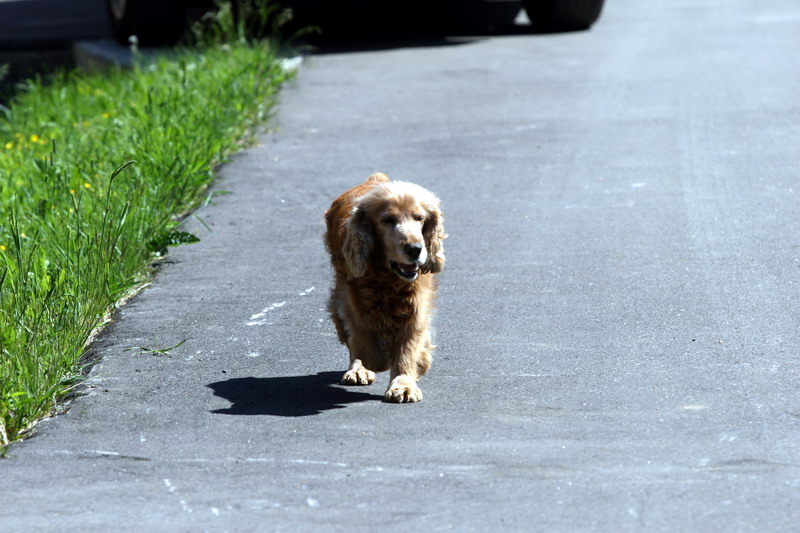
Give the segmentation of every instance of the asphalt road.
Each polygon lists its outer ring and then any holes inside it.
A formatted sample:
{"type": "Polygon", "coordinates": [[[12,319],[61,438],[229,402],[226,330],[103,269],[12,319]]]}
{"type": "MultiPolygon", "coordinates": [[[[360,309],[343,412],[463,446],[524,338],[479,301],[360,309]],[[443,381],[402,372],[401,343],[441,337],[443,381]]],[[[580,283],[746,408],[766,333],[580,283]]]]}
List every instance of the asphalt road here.
{"type": "Polygon", "coordinates": [[[800,280],[800,128],[799,9],[793,0],[746,1],[610,0],[601,21],[590,32],[486,37],[443,45],[319,55],[307,62],[295,83],[285,89],[275,131],[223,167],[218,189],[228,191],[198,213],[214,232],[190,220],[202,243],[175,249],[153,284],[125,307],[91,350],[98,358],[86,392],[66,414],[40,424],[36,437],[15,446],[0,464],[0,529],[5,532],[118,531],[643,531],[796,532],[800,523],[800,407],[798,391],[798,284],[800,280]],[[348,358],[324,312],[331,273],[322,244],[322,212],[338,194],[376,170],[429,187],[443,199],[448,238],[436,328],[439,347],[419,405],[391,405],[380,402],[387,375],[366,389],[336,386],[348,358]],[[168,358],[123,351],[131,346],[171,346],[185,340],[168,358]]]}

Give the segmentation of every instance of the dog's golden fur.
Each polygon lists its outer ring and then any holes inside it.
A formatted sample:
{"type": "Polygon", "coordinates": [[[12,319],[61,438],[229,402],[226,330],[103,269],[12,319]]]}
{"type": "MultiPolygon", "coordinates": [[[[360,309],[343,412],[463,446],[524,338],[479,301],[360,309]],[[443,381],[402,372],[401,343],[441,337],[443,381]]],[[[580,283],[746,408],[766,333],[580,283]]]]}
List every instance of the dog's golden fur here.
{"type": "Polygon", "coordinates": [[[430,367],[433,347],[428,329],[433,307],[436,288],[435,274],[443,268],[445,260],[442,241],[445,237],[440,202],[432,193],[414,184],[390,181],[384,173],[375,173],[363,183],[342,194],[325,213],[327,229],[325,240],[335,273],[335,282],[331,292],[329,311],[341,342],[349,348],[351,365],[341,380],[345,385],[369,385],[375,380],[375,372],[390,370],[390,384],[384,396],[385,401],[399,403],[420,401],[423,396],[416,382],[430,367]]]}

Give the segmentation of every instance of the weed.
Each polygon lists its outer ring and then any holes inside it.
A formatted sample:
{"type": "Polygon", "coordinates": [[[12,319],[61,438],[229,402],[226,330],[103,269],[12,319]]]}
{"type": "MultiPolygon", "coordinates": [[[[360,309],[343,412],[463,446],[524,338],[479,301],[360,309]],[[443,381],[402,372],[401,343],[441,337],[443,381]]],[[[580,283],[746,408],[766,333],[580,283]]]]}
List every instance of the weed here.
{"type": "Polygon", "coordinates": [[[129,352],[133,351],[138,352],[139,355],[143,355],[147,354],[157,356],[171,356],[171,351],[183,345],[186,341],[186,338],[180,342],[172,347],[164,348],[148,347],[142,346],[130,347],[123,350],[125,352],[129,352]]]}

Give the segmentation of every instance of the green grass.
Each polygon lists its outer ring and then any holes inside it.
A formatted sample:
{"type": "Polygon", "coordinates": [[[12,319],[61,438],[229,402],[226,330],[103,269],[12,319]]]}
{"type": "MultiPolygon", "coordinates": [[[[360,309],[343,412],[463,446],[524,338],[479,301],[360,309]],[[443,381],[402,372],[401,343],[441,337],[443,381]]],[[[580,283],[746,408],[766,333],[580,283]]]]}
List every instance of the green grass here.
{"type": "Polygon", "coordinates": [[[117,69],[103,74],[61,73],[45,81],[30,81],[0,116],[0,448],[30,432],[37,421],[50,414],[81,378],[83,353],[92,332],[102,325],[113,306],[147,279],[149,263],[168,244],[192,239],[177,231],[177,217],[198,204],[213,178],[213,168],[250,138],[256,126],[269,118],[280,85],[289,75],[281,69],[269,41],[243,39],[242,27],[220,16],[205,29],[205,45],[178,50],[173,56],[126,71],[117,69]]]}

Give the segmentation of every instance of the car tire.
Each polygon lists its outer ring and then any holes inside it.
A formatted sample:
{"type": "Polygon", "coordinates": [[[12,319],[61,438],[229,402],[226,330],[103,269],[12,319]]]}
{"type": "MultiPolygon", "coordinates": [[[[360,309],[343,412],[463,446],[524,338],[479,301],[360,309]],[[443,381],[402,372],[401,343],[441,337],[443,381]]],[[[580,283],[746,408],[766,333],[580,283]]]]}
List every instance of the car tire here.
{"type": "Polygon", "coordinates": [[[533,27],[537,29],[548,31],[579,30],[587,29],[593,25],[599,17],[605,0],[522,0],[522,4],[533,27]]]}
{"type": "Polygon", "coordinates": [[[120,44],[128,45],[131,36],[135,35],[140,46],[153,46],[174,44],[183,34],[186,24],[186,5],[184,0],[105,0],[114,35],[120,44]]]}

